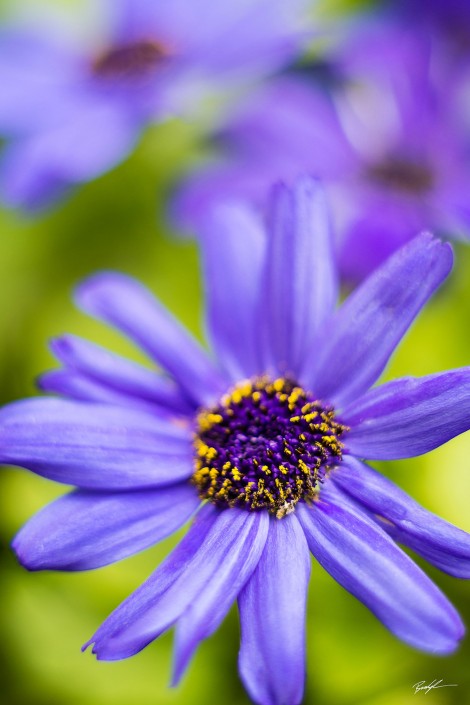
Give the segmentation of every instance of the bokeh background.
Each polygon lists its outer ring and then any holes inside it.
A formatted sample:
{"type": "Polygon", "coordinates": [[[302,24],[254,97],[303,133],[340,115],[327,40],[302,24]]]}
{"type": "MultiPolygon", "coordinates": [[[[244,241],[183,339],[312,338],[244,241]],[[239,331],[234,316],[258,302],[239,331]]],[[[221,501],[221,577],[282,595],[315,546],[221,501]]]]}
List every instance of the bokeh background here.
{"type": "MultiPolygon", "coordinates": [[[[124,339],[73,309],[72,287],[89,273],[103,268],[121,270],[142,279],[191,330],[200,336],[203,298],[196,244],[175,237],[165,220],[166,204],[179,172],[203,155],[197,127],[176,121],[149,130],[133,156],[112,172],[76,192],[54,211],[31,217],[0,210],[0,393],[2,403],[36,394],[34,377],[55,365],[46,342],[64,331],[78,334],[148,364],[124,339]]],[[[179,539],[174,536],[151,550],[110,567],[79,574],[27,573],[17,564],[8,543],[27,518],[61,492],[61,488],[24,470],[2,469],[0,521],[1,527],[0,641],[1,677],[0,700],[9,705],[167,705],[201,705],[211,702],[238,705],[249,702],[238,679],[236,668],[239,632],[235,608],[215,635],[201,646],[180,688],[168,688],[171,668],[171,632],[128,661],[112,663],[97,662],[90,653],[81,654],[80,648],[110,611],[146,578],[179,539]]],[[[342,589],[317,565],[313,565],[308,612],[308,677],[304,703],[311,705],[412,705],[425,696],[427,705],[450,705],[470,702],[470,638],[465,638],[457,654],[444,658],[421,654],[397,641],[364,607],[342,589]],[[456,686],[414,695],[413,683],[436,679],[456,686]]],[[[456,245],[456,269],[410,331],[387,371],[387,377],[425,374],[470,363],[470,246],[456,245]]],[[[470,437],[468,433],[423,458],[380,465],[381,469],[432,511],[470,532],[470,437]]],[[[470,626],[470,585],[425,566],[428,573],[449,596],[470,626]]],[[[59,0],[16,1],[15,11],[40,14],[59,0]]],[[[62,11],[90,10],[90,3],[61,1],[62,11]]],[[[0,7],[5,15],[12,10],[13,2],[3,2],[0,7]]],[[[329,3],[338,12],[338,3],[329,3]]]]}

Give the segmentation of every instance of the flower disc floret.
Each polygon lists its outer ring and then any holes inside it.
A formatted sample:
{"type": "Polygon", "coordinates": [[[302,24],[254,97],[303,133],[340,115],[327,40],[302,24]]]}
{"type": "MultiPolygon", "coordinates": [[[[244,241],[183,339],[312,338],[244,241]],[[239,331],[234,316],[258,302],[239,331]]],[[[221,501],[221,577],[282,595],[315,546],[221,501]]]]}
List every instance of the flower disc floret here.
{"type": "Polygon", "coordinates": [[[197,431],[194,442],[196,453],[196,468],[192,480],[198,489],[200,497],[211,501],[221,507],[241,506],[251,510],[267,509],[279,518],[291,513],[300,500],[313,500],[326,472],[341,461],[343,446],[340,438],[347,428],[335,419],[335,411],[316,399],[293,381],[282,378],[272,381],[264,377],[251,381],[245,381],[238,384],[223,398],[218,406],[200,412],[197,418],[197,431]]]}
{"type": "Polygon", "coordinates": [[[105,78],[127,77],[131,78],[136,76],[145,75],[157,68],[159,64],[166,60],[169,52],[162,44],[149,40],[140,41],[112,48],[100,55],[93,63],[93,72],[98,76],[105,78]]]}

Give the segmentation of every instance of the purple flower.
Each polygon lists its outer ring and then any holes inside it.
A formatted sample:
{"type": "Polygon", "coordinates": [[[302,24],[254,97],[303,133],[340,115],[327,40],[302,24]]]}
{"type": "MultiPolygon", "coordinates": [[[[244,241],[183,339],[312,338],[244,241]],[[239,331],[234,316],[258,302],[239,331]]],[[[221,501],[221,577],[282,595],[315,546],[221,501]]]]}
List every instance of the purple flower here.
{"type": "Polygon", "coordinates": [[[297,78],[284,78],[264,87],[230,118],[219,139],[223,148],[218,161],[194,172],[182,186],[174,206],[176,221],[192,231],[215,202],[222,197],[234,199],[247,198],[257,207],[265,208],[268,185],[278,178],[289,179],[306,171],[320,177],[327,186],[334,210],[342,276],[354,281],[360,280],[418,232],[428,228],[446,237],[467,238],[470,234],[470,199],[468,185],[470,174],[468,125],[464,127],[458,106],[456,81],[439,83],[434,73],[435,67],[429,38],[413,29],[411,33],[398,24],[364,24],[346,35],[332,60],[337,79],[328,92],[297,78]]]}
{"type": "Polygon", "coordinates": [[[8,205],[27,208],[41,207],[59,198],[72,186],[92,179],[112,168],[129,154],[146,125],[186,109],[188,103],[197,104],[207,86],[235,85],[242,79],[246,80],[274,70],[295,55],[305,41],[306,33],[303,13],[308,5],[307,0],[261,0],[214,4],[205,0],[116,0],[109,4],[109,30],[99,46],[74,46],[69,37],[6,30],[0,38],[0,131],[9,141],[0,166],[0,195],[8,205]]]}
{"type": "Polygon", "coordinates": [[[444,2],[440,0],[402,0],[391,0],[389,9],[392,16],[397,15],[404,21],[419,22],[421,27],[426,27],[431,33],[435,41],[441,45],[441,49],[447,54],[447,60],[451,60],[454,70],[460,65],[464,64],[468,70],[468,62],[470,58],[470,4],[465,0],[448,0],[444,2]]]}
{"type": "Polygon", "coordinates": [[[107,564],[144,549],[180,527],[196,513],[185,539],[156,570],[104,623],[89,641],[99,659],[114,660],[134,655],[171,626],[176,625],[174,684],[180,679],[198,643],[216,630],[237,598],[241,625],[240,675],[252,699],[262,705],[297,705],[302,699],[304,677],[306,598],[311,552],[332,576],[367,606],[398,637],[414,647],[437,654],[451,653],[465,630],[457,613],[441,592],[394,542],[404,543],[437,567],[457,577],[470,577],[470,536],[427,511],[361,460],[409,458],[434,449],[470,427],[470,367],[419,378],[404,378],[371,388],[420,309],[452,269],[452,248],[427,234],[420,235],[390,258],[336,310],[337,281],[324,200],[314,182],[304,178],[291,190],[279,185],[273,193],[269,238],[245,209],[221,205],[206,226],[203,239],[208,331],[217,362],[213,361],[143,287],[124,275],[102,272],[77,288],[78,306],[113,326],[136,342],[168,374],[165,378],[76,337],[64,336],[52,344],[63,367],[42,377],[42,387],[66,398],[39,398],[12,403],[0,412],[0,461],[25,467],[52,480],[78,486],[33,517],[13,541],[20,562],[29,569],[83,570],[107,564]]]}

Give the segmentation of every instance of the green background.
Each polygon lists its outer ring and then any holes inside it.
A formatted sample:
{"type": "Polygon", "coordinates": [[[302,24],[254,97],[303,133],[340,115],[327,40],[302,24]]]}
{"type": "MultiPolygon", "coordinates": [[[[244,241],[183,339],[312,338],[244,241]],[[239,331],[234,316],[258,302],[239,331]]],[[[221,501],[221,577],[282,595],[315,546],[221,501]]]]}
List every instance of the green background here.
{"type": "MultiPolygon", "coordinates": [[[[71,298],[73,286],[85,276],[99,269],[116,269],[133,274],[146,283],[194,333],[201,335],[202,292],[196,244],[175,238],[165,221],[166,204],[177,173],[201,154],[196,127],[175,122],[149,131],[132,158],[109,174],[79,190],[54,211],[33,218],[6,211],[0,212],[0,390],[2,403],[35,393],[34,377],[55,365],[46,345],[49,338],[64,332],[77,333],[148,364],[128,342],[74,309],[71,298]]],[[[7,705],[127,705],[132,702],[141,705],[200,705],[215,702],[237,705],[249,702],[239,681],[236,666],[239,636],[237,616],[234,609],[216,635],[201,645],[180,688],[169,689],[172,634],[167,634],[132,659],[113,663],[99,662],[79,649],[110,611],[147,577],[178,540],[174,536],[142,554],[107,568],[79,574],[51,573],[28,574],[17,563],[9,548],[10,539],[29,516],[64,489],[21,469],[3,469],[0,517],[2,535],[0,601],[2,678],[0,696],[7,705]]],[[[465,638],[457,654],[444,658],[420,654],[397,641],[370,613],[314,563],[310,588],[307,633],[308,661],[305,703],[320,705],[415,705],[424,696],[426,705],[447,705],[470,702],[470,640],[465,638]],[[413,695],[413,683],[441,679],[458,686],[413,695]]],[[[387,370],[387,378],[408,374],[420,375],[470,363],[470,248],[458,245],[454,272],[413,326],[387,370]]],[[[469,494],[470,438],[470,433],[423,457],[379,467],[429,509],[470,532],[469,494]]],[[[426,570],[459,609],[466,624],[470,624],[470,587],[427,566],[426,570]]]]}

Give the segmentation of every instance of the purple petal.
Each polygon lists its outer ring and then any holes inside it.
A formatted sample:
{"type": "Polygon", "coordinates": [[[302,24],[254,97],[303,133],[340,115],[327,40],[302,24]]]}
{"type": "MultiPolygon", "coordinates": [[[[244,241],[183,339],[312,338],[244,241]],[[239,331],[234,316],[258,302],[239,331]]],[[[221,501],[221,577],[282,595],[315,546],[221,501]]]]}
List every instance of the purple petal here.
{"type": "Polygon", "coordinates": [[[82,309],[94,316],[116,327],[140,346],[173,376],[175,380],[192,400],[198,404],[210,404],[226,390],[226,384],[219,376],[203,349],[161,305],[150,292],[131,278],[117,273],[102,273],[92,277],[81,284],[77,291],[77,302],[82,309]]]}
{"type": "Polygon", "coordinates": [[[81,60],[65,43],[60,44],[50,37],[38,36],[29,32],[8,31],[0,34],[0,83],[2,87],[0,94],[0,130],[10,134],[27,133],[52,124],[63,114],[64,106],[72,97],[71,85],[76,84],[82,77],[83,68],[81,60]]]}
{"type": "Polygon", "coordinates": [[[240,595],[239,604],[242,637],[239,659],[240,675],[251,698],[261,705],[298,705],[302,699],[305,674],[305,634],[306,600],[310,569],[310,560],[307,543],[300,525],[295,515],[278,520],[271,517],[268,538],[259,564],[240,595]]]}
{"type": "Polygon", "coordinates": [[[0,409],[0,463],[23,466],[52,480],[90,489],[133,489],[172,484],[187,478],[192,474],[193,454],[190,429],[162,418],[139,410],[48,398],[19,401],[0,409]]]}
{"type": "Polygon", "coordinates": [[[451,246],[434,238],[429,234],[423,233],[397,252],[353,293],[332,319],[324,333],[317,357],[312,355],[309,385],[318,398],[326,399],[338,405],[347,404],[366,391],[379,377],[394,350],[424,304],[451,270],[453,257],[451,246]]]}
{"type": "Polygon", "coordinates": [[[79,401],[88,401],[134,408],[143,410],[149,413],[156,413],[163,414],[162,410],[153,403],[141,399],[131,398],[127,395],[116,391],[70,369],[55,369],[42,374],[37,380],[37,385],[42,391],[55,394],[79,401]]]}
{"type": "Polygon", "coordinates": [[[76,336],[66,335],[52,341],[51,346],[53,352],[59,360],[67,367],[125,396],[144,400],[183,414],[194,411],[192,406],[173,382],[160,376],[153,371],[113,353],[97,345],[76,336]]]}
{"type": "Polygon", "coordinates": [[[85,95],[70,102],[68,115],[64,115],[62,122],[45,127],[40,131],[15,141],[5,150],[0,166],[0,194],[5,203],[11,207],[40,208],[47,205],[60,196],[69,187],[97,177],[123,160],[134,146],[140,126],[124,111],[94,95],[85,95]]]}
{"type": "Polygon", "coordinates": [[[205,273],[207,324],[212,345],[227,375],[235,381],[260,373],[258,333],[255,317],[255,312],[261,285],[261,274],[265,249],[265,235],[260,220],[248,208],[228,203],[212,210],[203,227],[202,249],[205,273]]]}
{"type": "Polygon", "coordinates": [[[180,528],[201,503],[193,486],[185,483],[166,488],[122,493],[97,493],[78,490],[53,502],[37,514],[22,528],[13,541],[13,547],[21,564],[29,570],[86,570],[109,564],[134,554],[158,542],[180,528]]]}
{"type": "Polygon", "coordinates": [[[227,560],[231,560],[232,554],[246,557],[245,543],[253,539],[253,515],[243,510],[232,509],[220,511],[210,504],[202,508],[184,539],[150,578],[113,612],[84,647],[94,643],[93,651],[100,660],[115,660],[134,655],[172,625],[188,609],[199,600],[212,581],[217,580],[217,575],[227,560]]]}
{"type": "Polygon", "coordinates": [[[268,259],[266,280],[263,289],[264,294],[261,305],[261,317],[266,321],[267,335],[266,361],[268,369],[297,377],[306,358],[310,353],[313,342],[321,324],[331,316],[337,297],[337,284],[331,233],[324,195],[317,183],[308,177],[299,180],[292,191],[281,185],[273,193],[268,243],[268,259]]]}
{"type": "Polygon", "coordinates": [[[310,28],[308,22],[309,0],[293,0],[287,4],[284,0],[240,0],[236,3],[224,3],[218,6],[209,2],[204,17],[209,21],[202,23],[197,23],[203,11],[200,2],[197,6],[188,0],[182,1],[187,19],[192,16],[200,31],[194,34],[193,46],[194,52],[193,58],[206,72],[224,75],[228,72],[247,72],[252,80],[255,72],[267,72],[272,73],[280,66],[295,56],[308,41],[310,28]]]}
{"type": "Polygon", "coordinates": [[[432,582],[380,527],[359,510],[354,504],[334,490],[330,483],[328,490],[322,489],[322,498],[310,508],[304,505],[298,508],[298,515],[305,532],[310,549],[317,560],[343,587],[354,595],[370,609],[384,625],[399,638],[416,648],[436,654],[445,654],[453,651],[464,632],[464,627],[456,611],[447,599],[432,582]]]}
{"type": "Polygon", "coordinates": [[[341,416],[343,422],[352,428],[347,437],[347,449],[355,455],[371,459],[390,459],[407,458],[428,452],[470,428],[470,368],[462,368],[421,378],[405,378],[392,381],[371,390],[344,411],[341,416]]]}
{"type": "Polygon", "coordinates": [[[411,548],[440,569],[458,578],[470,578],[470,535],[423,508],[390,480],[352,457],[347,457],[332,477],[334,483],[371,513],[393,539],[411,548]]]}
{"type": "Polygon", "coordinates": [[[266,512],[250,513],[251,526],[249,535],[231,550],[219,565],[215,574],[204,590],[183,614],[177,624],[175,636],[175,659],[173,685],[179,681],[194,651],[202,640],[210,636],[217,629],[245,584],[255,569],[262,553],[268,535],[269,519],[266,512]]]}

